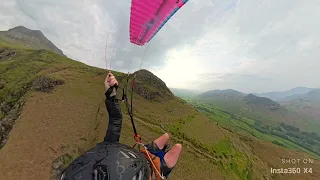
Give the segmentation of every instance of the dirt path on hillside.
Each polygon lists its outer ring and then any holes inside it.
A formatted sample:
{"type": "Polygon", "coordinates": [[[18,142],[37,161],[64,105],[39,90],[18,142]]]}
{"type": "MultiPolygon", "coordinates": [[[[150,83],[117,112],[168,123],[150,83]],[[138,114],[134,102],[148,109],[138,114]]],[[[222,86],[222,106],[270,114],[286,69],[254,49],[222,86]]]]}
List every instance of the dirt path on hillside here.
{"type": "MultiPolygon", "coordinates": [[[[195,146],[191,143],[186,140],[178,138],[172,134],[167,130],[161,126],[150,123],[142,120],[136,117],[135,116],[135,120],[140,123],[144,125],[149,127],[153,127],[159,129],[163,133],[167,133],[169,134],[171,139],[173,139],[178,142],[182,142],[182,144],[187,145],[191,148],[196,152],[208,158],[215,160],[215,157],[206,152],[201,150],[195,146]]],[[[129,117],[126,115],[125,115],[125,116],[129,117]]]]}

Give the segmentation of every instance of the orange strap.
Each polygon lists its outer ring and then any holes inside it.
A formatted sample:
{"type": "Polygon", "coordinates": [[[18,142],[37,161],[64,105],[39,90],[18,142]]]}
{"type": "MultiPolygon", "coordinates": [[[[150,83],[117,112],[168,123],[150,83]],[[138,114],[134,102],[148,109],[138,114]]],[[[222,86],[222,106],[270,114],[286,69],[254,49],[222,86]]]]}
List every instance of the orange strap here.
{"type": "Polygon", "coordinates": [[[157,172],[161,173],[160,166],[161,168],[161,165],[160,158],[154,155],[144,148],[140,148],[140,152],[144,154],[145,158],[149,161],[150,161],[149,157],[150,156],[152,161],[152,163],[150,162],[150,167],[152,171],[150,175],[149,180],[152,180],[152,176],[153,172],[154,172],[156,179],[157,180],[161,180],[161,178],[159,174],[157,172]],[[148,155],[149,153],[149,156],[148,155]]]}

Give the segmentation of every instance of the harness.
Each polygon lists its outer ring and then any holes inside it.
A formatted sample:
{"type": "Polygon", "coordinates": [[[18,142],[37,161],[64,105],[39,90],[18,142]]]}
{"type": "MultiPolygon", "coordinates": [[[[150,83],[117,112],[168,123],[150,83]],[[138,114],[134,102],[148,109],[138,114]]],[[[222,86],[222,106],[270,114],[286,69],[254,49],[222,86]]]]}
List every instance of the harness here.
{"type": "Polygon", "coordinates": [[[152,180],[153,175],[154,176],[156,180],[158,180],[165,179],[163,175],[159,173],[161,173],[161,165],[163,165],[165,152],[160,150],[161,151],[150,151],[148,147],[150,145],[144,145],[142,142],[142,138],[138,133],[135,124],[132,111],[133,109],[133,91],[134,91],[136,75],[133,76],[133,78],[131,86],[130,103],[128,101],[127,92],[129,81],[129,72],[127,76],[126,83],[123,89],[122,100],[125,104],[127,110],[130,117],[131,122],[134,134],[134,137],[133,137],[136,142],[134,146],[132,147],[135,147],[138,143],[138,148],[140,152],[144,154],[145,158],[148,160],[150,168],[152,172],[151,172],[149,180],[152,180]]]}

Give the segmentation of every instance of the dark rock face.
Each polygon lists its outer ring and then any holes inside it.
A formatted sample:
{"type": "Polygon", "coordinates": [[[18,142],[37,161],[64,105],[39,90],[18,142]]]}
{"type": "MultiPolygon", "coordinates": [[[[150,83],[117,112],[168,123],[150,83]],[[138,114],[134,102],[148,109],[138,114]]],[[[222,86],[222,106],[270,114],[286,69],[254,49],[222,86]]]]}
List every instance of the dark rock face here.
{"type": "Polygon", "coordinates": [[[8,113],[4,118],[0,120],[0,149],[6,144],[8,137],[9,133],[11,130],[14,124],[16,119],[20,116],[24,102],[23,100],[20,100],[12,107],[8,113]]]}
{"type": "Polygon", "coordinates": [[[148,100],[154,100],[158,97],[161,97],[161,94],[159,92],[153,91],[143,86],[143,84],[137,83],[135,88],[135,92],[144,98],[148,100]]]}
{"type": "Polygon", "coordinates": [[[150,72],[146,70],[140,70],[134,73],[136,77],[136,82],[134,91],[138,94],[144,98],[148,100],[167,100],[173,98],[174,98],[174,96],[170,90],[162,80],[150,72]]]}
{"type": "MultiPolygon", "coordinates": [[[[8,58],[12,57],[16,55],[16,52],[12,50],[9,50],[4,48],[0,48],[0,61],[3,60],[10,59],[8,58]]],[[[1,83],[0,86],[1,88],[1,83]]]]}
{"type": "Polygon", "coordinates": [[[61,85],[65,83],[64,82],[63,80],[55,80],[51,78],[46,76],[43,76],[39,78],[33,82],[33,88],[37,91],[48,92],[48,93],[52,91],[57,85],[61,85]]]}

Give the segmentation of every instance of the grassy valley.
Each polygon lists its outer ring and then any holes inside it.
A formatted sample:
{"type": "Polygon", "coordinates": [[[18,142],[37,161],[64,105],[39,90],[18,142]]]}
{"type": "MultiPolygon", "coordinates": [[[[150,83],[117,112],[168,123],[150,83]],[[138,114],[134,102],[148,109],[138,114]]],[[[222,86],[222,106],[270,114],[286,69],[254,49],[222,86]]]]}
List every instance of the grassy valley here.
{"type": "Polygon", "coordinates": [[[319,130],[319,124],[306,116],[303,115],[291,110],[276,102],[264,97],[259,97],[252,94],[245,95],[247,94],[232,90],[213,90],[201,94],[196,97],[186,98],[186,100],[200,111],[207,115],[211,119],[215,121],[220,125],[228,127],[239,133],[245,133],[260,139],[268,141],[280,146],[306,152],[314,156],[319,158],[320,138],[318,130],[319,130]]]}

